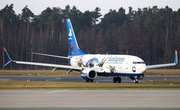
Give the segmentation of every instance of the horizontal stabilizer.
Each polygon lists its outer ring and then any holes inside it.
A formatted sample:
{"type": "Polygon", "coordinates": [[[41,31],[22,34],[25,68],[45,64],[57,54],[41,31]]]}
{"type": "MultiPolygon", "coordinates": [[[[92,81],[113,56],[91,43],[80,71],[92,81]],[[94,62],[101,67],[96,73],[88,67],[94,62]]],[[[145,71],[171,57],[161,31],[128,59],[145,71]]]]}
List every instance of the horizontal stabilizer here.
{"type": "Polygon", "coordinates": [[[53,57],[66,59],[71,59],[68,57],[60,56],[47,54],[39,53],[32,52],[32,54],[40,55],[45,56],[53,57]]]}

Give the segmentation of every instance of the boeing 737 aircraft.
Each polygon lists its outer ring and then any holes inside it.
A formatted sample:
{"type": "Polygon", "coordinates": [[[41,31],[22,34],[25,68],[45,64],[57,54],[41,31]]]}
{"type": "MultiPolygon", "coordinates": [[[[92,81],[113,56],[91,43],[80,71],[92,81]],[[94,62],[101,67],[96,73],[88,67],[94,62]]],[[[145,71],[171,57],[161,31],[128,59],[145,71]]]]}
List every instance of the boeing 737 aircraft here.
{"type": "Polygon", "coordinates": [[[70,65],[63,65],[53,64],[41,63],[31,62],[19,61],[11,60],[11,59],[7,52],[5,48],[4,49],[9,61],[3,66],[5,66],[11,62],[13,62],[19,64],[23,64],[34,65],[52,67],[54,72],[57,68],[68,69],[67,74],[68,74],[72,71],[79,71],[82,78],[87,82],[93,82],[97,77],[98,76],[113,76],[113,82],[116,83],[116,82],[121,83],[121,76],[127,76],[131,79],[136,83],[138,83],[138,80],[142,79],[144,76],[145,71],[148,69],[164,67],[170,66],[174,66],[178,63],[177,52],[176,50],[175,53],[175,58],[174,63],[163,64],[153,65],[149,65],[147,66],[144,61],[140,58],[136,56],[128,55],[117,55],[97,54],[86,54],[82,51],[80,49],[77,42],[73,28],[70,19],[66,19],[67,25],[68,44],[69,48],[69,56],[67,57],[52,55],[47,54],[35,53],[33,54],[36,54],[54,57],[69,59],[70,65]]]}

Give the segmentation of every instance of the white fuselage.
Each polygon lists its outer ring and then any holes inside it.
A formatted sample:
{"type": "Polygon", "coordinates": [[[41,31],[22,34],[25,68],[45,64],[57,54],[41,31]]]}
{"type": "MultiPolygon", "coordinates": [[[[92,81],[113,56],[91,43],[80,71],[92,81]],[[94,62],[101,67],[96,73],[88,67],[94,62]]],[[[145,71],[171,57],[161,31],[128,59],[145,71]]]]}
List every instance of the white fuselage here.
{"type": "Polygon", "coordinates": [[[73,66],[80,66],[96,68],[103,68],[103,71],[101,72],[113,74],[116,75],[116,74],[124,76],[131,74],[133,75],[136,74],[144,74],[144,73],[146,70],[146,66],[143,60],[140,58],[136,56],[126,55],[105,55],[95,54],[93,55],[89,54],[90,55],[86,54],[87,55],[74,56],[71,58],[70,63],[73,66]]]}

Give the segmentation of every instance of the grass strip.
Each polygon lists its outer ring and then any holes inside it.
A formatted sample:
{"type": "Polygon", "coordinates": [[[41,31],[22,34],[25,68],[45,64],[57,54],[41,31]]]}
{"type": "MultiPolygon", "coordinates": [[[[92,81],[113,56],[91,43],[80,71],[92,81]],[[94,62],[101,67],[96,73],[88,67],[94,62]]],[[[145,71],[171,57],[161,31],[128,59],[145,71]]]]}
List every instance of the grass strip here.
{"type": "Polygon", "coordinates": [[[54,72],[51,71],[53,70],[0,70],[0,76],[19,76],[17,77],[22,76],[38,76],[36,77],[41,76],[79,76],[78,73],[79,72],[74,71],[69,74],[65,74],[68,72],[65,70],[57,70],[54,72]]]}
{"type": "MultiPolygon", "coordinates": [[[[57,70],[54,72],[51,71],[53,70],[0,70],[0,76],[81,76],[77,74],[79,73],[75,71],[74,71],[69,74],[65,74],[68,72],[65,70],[57,70]]],[[[149,69],[151,70],[147,70],[145,74],[145,76],[180,76],[180,69],[149,69]]]]}
{"type": "Polygon", "coordinates": [[[34,82],[16,81],[0,81],[0,90],[180,90],[180,84],[172,84],[174,85],[166,84],[146,84],[138,83],[140,84],[126,83],[120,83],[122,84],[116,83],[94,83],[76,82],[34,82]]]}
{"type": "Polygon", "coordinates": [[[180,76],[180,69],[150,69],[146,71],[145,75],[148,76],[180,76]]]}
{"type": "MultiPolygon", "coordinates": [[[[153,82],[160,83],[179,83],[180,85],[180,79],[159,79],[155,80],[154,79],[153,82]]],[[[151,82],[152,80],[148,81],[150,80],[142,80],[145,82],[151,82]]]]}

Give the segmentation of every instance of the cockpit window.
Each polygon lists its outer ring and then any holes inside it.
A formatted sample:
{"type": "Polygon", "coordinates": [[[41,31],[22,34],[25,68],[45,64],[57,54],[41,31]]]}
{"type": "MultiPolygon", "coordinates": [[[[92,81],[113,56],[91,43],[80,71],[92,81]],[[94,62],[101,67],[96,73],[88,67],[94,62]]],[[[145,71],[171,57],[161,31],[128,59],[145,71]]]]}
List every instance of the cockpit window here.
{"type": "Polygon", "coordinates": [[[133,64],[146,64],[143,62],[133,62],[133,64]]]}

